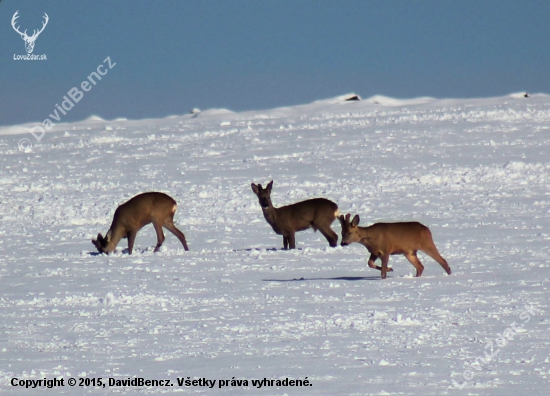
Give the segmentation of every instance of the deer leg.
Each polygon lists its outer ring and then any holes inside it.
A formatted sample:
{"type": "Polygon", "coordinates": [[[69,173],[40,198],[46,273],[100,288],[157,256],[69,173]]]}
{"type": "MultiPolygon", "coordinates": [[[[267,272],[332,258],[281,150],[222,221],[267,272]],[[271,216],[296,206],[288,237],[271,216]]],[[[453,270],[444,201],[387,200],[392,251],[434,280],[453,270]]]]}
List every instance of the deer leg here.
{"type": "Polygon", "coordinates": [[[131,231],[127,233],[128,245],[128,254],[131,255],[133,250],[134,243],[137,233],[137,231],[131,231]]]}
{"type": "Polygon", "coordinates": [[[283,240],[284,250],[287,250],[288,248],[288,238],[285,236],[283,236],[283,240]]]}
{"type": "Polygon", "coordinates": [[[424,267],[418,258],[416,254],[416,251],[412,251],[414,252],[404,254],[407,259],[416,269],[416,277],[420,277],[424,269],[424,267]]]}
{"type": "Polygon", "coordinates": [[[155,223],[153,223],[157,236],[157,244],[154,250],[154,252],[158,252],[161,246],[165,239],[161,224],[155,223]]]}
{"type": "Polygon", "coordinates": [[[388,270],[387,266],[389,261],[389,254],[384,254],[381,258],[382,263],[381,270],[381,277],[382,279],[386,279],[386,274],[388,270]]]}
{"type": "Polygon", "coordinates": [[[185,251],[189,251],[184,234],[171,222],[169,223],[165,223],[164,226],[167,229],[179,239],[183,246],[185,251]]]}
{"type": "MultiPolygon", "coordinates": [[[[368,261],[368,266],[371,268],[381,271],[382,268],[379,266],[375,265],[375,262],[378,257],[375,255],[371,254],[368,261]]],[[[393,270],[393,268],[388,268],[387,270],[388,272],[392,272],[393,270]]]]}
{"type": "Polygon", "coordinates": [[[338,235],[329,227],[325,227],[327,228],[319,228],[319,230],[323,236],[327,239],[328,242],[331,247],[336,247],[337,245],[338,239],[338,235]]]}
{"type": "Polygon", "coordinates": [[[439,253],[434,244],[433,247],[431,247],[427,249],[422,249],[423,252],[432,258],[442,266],[442,267],[446,272],[446,273],[450,275],[451,271],[450,267],[447,262],[439,253]]]}
{"type": "Polygon", "coordinates": [[[289,249],[295,249],[296,247],[295,237],[295,233],[290,233],[287,238],[288,240],[289,245],[289,249]]]}

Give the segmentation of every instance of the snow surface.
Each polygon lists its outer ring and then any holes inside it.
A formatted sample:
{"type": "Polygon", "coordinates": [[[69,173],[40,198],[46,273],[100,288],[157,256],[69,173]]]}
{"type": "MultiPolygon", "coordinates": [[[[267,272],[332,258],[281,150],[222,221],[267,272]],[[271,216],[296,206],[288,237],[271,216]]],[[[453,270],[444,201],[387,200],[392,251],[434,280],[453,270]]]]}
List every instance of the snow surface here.
{"type": "Polygon", "coordinates": [[[0,377],[0,393],[23,395],[54,394],[154,394],[158,393],[364,395],[549,395],[550,391],[549,247],[550,241],[550,95],[513,96],[460,100],[370,98],[359,102],[346,102],[337,98],[294,107],[240,113],[218,110],[154,120],[102,120],[96,117],[78,123],[58,124],[38,142],[29,134],[33,147],[22,153],[17,145],[28,126],[0,127],[0,377]],[[449,277],[434,260],[419,254],[426,268],[421,278],[413,278],[414,269],[403,256],[391,256],[393,271],[386,280],[366,265],[368,253],[361,245],[331,248],[320,234],[308,231],[297,233],[297,251],[282,251],[282,240],[266,222],[249,183],[265,183],[274,179],[272,198],[276,207],[311,197],[325,197],[337,202],[342,213],[360,214],[362,226],[378,221],[418,220],[431,228],[435,243],[454,271],[449,277]],[[153,190],[167,192],[179,202],[174,223],[185,233],[191,252],[187,252],[170,232],[160,253],[154,254],[155,234],[151,225],[139,232],[133,256],[126,255],[126,239],[111,256],[97,255],[90,239],[107,231],[116,207],[138,193],[153,190]],[[174,387],[59,387],[48,391],[10,386],[11,379],[72,378],[171,379],[174,387]],[[310,387],[254,387],[251,380],[288,378],[311,381],[310,387]],[[230,380],[223,388],[177,386],[175,378],[230,380]],[[248,386],[231,386],[231,378],[250,381],[248,386]]]}

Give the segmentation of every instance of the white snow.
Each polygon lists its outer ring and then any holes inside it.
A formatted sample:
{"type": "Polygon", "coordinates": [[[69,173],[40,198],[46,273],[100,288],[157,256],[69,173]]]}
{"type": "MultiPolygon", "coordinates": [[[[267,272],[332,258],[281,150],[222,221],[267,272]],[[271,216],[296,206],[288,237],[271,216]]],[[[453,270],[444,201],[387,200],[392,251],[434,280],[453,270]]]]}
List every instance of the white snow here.
{"type": "Polygon", "coordinates": [[[107,120],[105,120],[99,116],[95,115],[92,115],[84,120],[83,122],[88,123],[100,122],[104,122],[107,120]]]}
{"type": "Polygon", "coordinates": [[[435,99],[428,97],[423,97],[411,99],[399,99],[387,97],[379,95],[375,95],[365,100],[369,103],[380,105],[388,107],[400,107],[409,105],[413,105],[426,104],[435,101],[435,99]]]}
{"type": "Polygon", "coordinates": [[[340,97],[299,106],[237,113],[218,109],[162,119],[105,121],[97,118],[57,125],[38,142],[27,132],[30,124],[0,128],[0,393],[35,396],[42,391],[11,386],[12,378],[32,380],[62,378],[110,379],[171,379],[173,387],[57,387],[47,394],[150,394],[179,392],[205,394],[409,395],[547,395],[550,384],[549,288],[550,276],[550,95],[512,95],[480,99],[395,99],[378,96],[348,103],[340,97]],[[282,240],[266,222],[249,184],[273,181],[272,202],[278,206],[313,197],[325,197],[337,202],[342,213],[360,214],[362,226],[378,221],[418,220],[431,228],[435,243],[454,271],[449,277],[434,260],[419,254],[426,268],[421,278],[413,278],[414,269],[403,256],[391,256],[388,279],[380,281],[380,273],[367,267],[368,252],[359,244],[331,249],[321,234],[308,231],[297,233],[297,250],[282,251],[282,240]],[[115,208],[139,192],[163,190],[179,202],[174,223],[185,233],[191,251],[187,252],[170,232],[159,253],[152,253],[156,240],[152,225],[138,233],[133,255],[126,254],[126,239],[111,256],[97,255],[90,239],[108,230],[115,208]],[[307,379],[313,386],[253,385],[252,380],[307,379]],[[21,138],[28,138],[33,146],[22,153],[17,147],[21,138]],[[200,384],[200,378],[217,381],[212,389],[200,384]],[[176,378],[189,379],[197,386],[177,385],[176,378]]]}

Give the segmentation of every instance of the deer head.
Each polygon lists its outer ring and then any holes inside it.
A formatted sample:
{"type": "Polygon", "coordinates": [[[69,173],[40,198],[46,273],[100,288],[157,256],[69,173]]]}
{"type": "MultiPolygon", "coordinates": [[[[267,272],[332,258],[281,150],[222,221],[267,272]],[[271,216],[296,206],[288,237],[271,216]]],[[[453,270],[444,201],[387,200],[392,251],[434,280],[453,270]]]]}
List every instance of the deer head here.
{"type": "Polygon", "coordinates": [[[273,181],[271,181],[266,187],[264,190],[261,185],[261,184],[256,185],[252,183],[251,186],[253,191],[257,196],[259,200],[259,202],[262,208],[266,210],[270,208],[272,205],[270,197],[271,191],[272,191],[273,181]]]}
{"type": "Polygon", "coordinates": [[[361,238],[356,234],[358,234],[357,229],[360,219],[358,215],[354,216],[353,220],[350,221],[350,214],[348,213],[345,217],[342,215],[339,216],[339,220],[341,224],[342,230],[342,237],[341,246],[346,246],[354,242],[358,242],[361,238]]]}
{"type": "Polygon", "coordinates": [[[96,240],[92,240],[92,242],[100,253],[106,253],[107,251],[107,246],[109,243],[109,233],[107,234],[105,238],[99,233],[96,240]]]}
{"type": "Polygon", "coordinates": [[[44,21],[41,30],[34,30],[32,36],[28,36],[26,33],[27,29],[22,33],[16,25],[16,19],[19,18],[18,11],[13,15],[11,23],[14,30],[19,33],[25,42],[25,47],[28,54],[32,53],[34,49],[35,41],[40,34],[44,30],[49,20],[49,16],[45,13],[44,17],[45,21],[44,21]]]}

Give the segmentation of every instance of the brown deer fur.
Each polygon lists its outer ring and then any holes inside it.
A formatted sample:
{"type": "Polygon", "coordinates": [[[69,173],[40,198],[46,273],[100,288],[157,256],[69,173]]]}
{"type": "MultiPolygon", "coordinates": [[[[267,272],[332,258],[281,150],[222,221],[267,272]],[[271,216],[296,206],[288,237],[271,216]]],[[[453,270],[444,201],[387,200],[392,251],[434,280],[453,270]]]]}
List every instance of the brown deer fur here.
{"type": "Polygon", "coordinates": [[[315,231],[319,230],[329,243],[331,247],[337,246],[338,238],[337,234],[329,227],[336,218],[338,214],[338,206],[332,201],[322,198],[316,198],[277,208],[273,206],[270,196],[273,184],[273,180],[264,188],[259,184],[251,184],[252,190],[258,197],[265,219],[271,226],[277,235],[283,235],[283,241],[284,249],[296,249],[295,234],[298,231],[302,231],[311,228],[315,231]]]}
{"type": "Polygon", "coordinates": [[[377,223],[367,227],[358,227],[360,218],[357,214],[350,223],[350,213],[344,219],[343,215],[339,217],[342,228],[342,238],[341,245],[345,246],[354,242],[364,245],[370,253],[368,263],[370,267],[381,271],[381,277],[386,279],[386,273],[393,270],[387,267],[390,255],[403,254],[416,269],[416,276],[421,277],[424,267],[416,255],[419,250],[431,257],[441,265],[447,274],[451,274],[451,270],[447,262],[439,253],[433,241],[429,228],[417,222],[377,223]],[[378,258],[382,259],[382,266],[376,266],[374,262],[378,258]]]}
{"type": "Polygon", "coordinates": [[[180,240],[185,250],[189,250],[184,235],[173,223],[173,218],[177,208],[176,201],[166,194],[158,192],[147,192],[136,196],[121,205],[116,209],[111,226],[104,238],[100,233],[92,242],[100,253],[109,253],[114,251],[117,245],[122,238],[128,238],[128,253],[132,254],[134,242],[138,231],[146,225],[152,223],[155,229],[157,236],[157,243],[154,252],[157,252],[165,239],[163,232],[162,227],[166,228],[180,240]]]}

